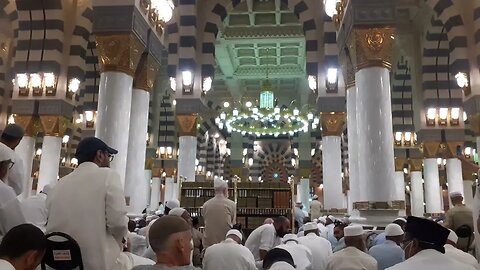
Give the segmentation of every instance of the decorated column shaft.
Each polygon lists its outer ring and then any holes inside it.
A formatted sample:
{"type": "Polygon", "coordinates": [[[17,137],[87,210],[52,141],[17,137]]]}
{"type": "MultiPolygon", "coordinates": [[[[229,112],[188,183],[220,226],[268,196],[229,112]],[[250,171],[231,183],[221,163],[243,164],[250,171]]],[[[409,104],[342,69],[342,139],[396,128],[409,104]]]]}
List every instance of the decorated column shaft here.
{"type": "Polygon", "coordinates": [[[422,146],[423,150],[424,158],[424,170],[425,192],[426,214],[431,215],[439,215],[442,211],[442,203],[440,194],[441,190],[439,177],[439,173],[437,161],[437,157],[440,149],[440,142],[430,141],[432,142],[423,142],[422,146]]]}
{"type": "Polygon", "coordinates": [[[411,215],[419,217],[423,217],[425,213],[424,196],[423,179],[422,175],[423,163],[423,159],[410,159],[409,161],[411,172],[411,189],[410,193],[411,205],[411,215]]]}
{"type": "Polygon", "coordinates": [[[395,164],[394,183],[393,188],[394,186],[394,192],[392,198],[392,205],[397,209],[405,209],[405,179],[404,170],[406,163],[406,158],[400,157],[396,157],[395,160],[395,164]]]}
{"type": "Polygon", "coordinates": [[[447,142],[447,146],[445,150],[447,150],[446,156],[447,158],[446,164],[446,168],[448,188],[448,193],[455,192],[460,192],[463,196],[464,192],[462,170],[461,161],[456,157],[457,153],[457,147],[463,148],[463,142],[459,141],[455,142],[456,141],[447,142]]]}
{"type": "Polygon", "coordinates": [[[192,115],[177,115],[177,121],[179,129],[179,141],[178,164],[178,171],[177,175],[178,179],[183,181],[194,182],[195,180],[195,166],[197,137],[197,115],[190,114],[192,115]]]}

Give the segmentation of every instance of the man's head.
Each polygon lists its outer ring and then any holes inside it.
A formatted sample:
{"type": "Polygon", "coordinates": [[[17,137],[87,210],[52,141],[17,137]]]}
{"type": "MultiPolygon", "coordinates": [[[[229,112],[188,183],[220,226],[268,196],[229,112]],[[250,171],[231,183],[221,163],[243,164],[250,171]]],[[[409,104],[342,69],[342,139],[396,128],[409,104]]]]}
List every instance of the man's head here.
{"type": "Polygon", "coordinates": [[[393,223],[399,225],[404,232],[405,230],[405,228],[407,221],[405,218],[401,217],[397,218],[391,223],[393,223]]]}
{"type": "Polygon", "coordinates": [[[344,232],[345,238],[344,236],[345,241],[345,245],[348,247],[354,247],[362,251],[365,251],[366,247],[365,242],[363,238],[363,234],[364,232],[362,226],[358,225],[351,225],[344,228],[344,232]]]}
{"type": "Polygon", "coordinates": [[[385,231],[386,239],[395,242],[398,246],[403,241],[404,233],[400,225],[393,223],[386,226],[385,231]]]}
{"type": "Polygon", "coordinates": [[[171,200],[170,200],[166,202],[165,207],[164,214],[167,215],[168,215],[171,210],[175,208],[180,207],[180,202],[178,200],[174,199],[173,199],[171,200]]]}
{"type": "Polygon", "coordinates": [[[452,192],[449,194],[453,205],[462,205],[463,203],[463,196],[461,192],[455,191],[456,192],[452,192]]]}
{"type": "Polygon", "coordinates": [[[22,224],[11,229],[4,237],[0,245],[0,258],[8,261],[18,270],[34,270],[40,264],[46,249],[47,241],[45,236],[42,231],[33,225],[29,224],[22,224]]]}
{"type": "Polygon", "coordinates": [[[192,235],[190,226],[183,218],[169,215],[157,219],[152,225],[149,231],[149,241],[150,245],[157,256],[157,263],[172,266],[180,266],[189,265],[191,261],[191,255],[193,250],[192,241],[192,235]]]}
{"type": "Polygon", "coordinates": [[[339,240],[344,237],[344,229],[347,225],[343,223],[337,223],[334,228],[334,237],[338,240],[339,240]]]}
{"type": "Polygon", "coordinates": [[[20,126],[16,124],[10,124],[5,127],[5,128],[2,133],[0,140],[3,144],[7,145],[10,149],[15,150],[15,149],[18,145],[22,139],[24,135],[24,129],[20,126]]]}
{"type": "Polygon", "coordinates": [[[274,222],[275,221],[271,218],[266,218],[263,223],[264,224],[273,224],[274,222]]]}
{"type": "Polygon", "coordinates": [[[319,196],[318,198],[318,195],[314,195],[312,198],[312,200],[318,200],[319,196]]]}
{"type": "Polygon", "coordinates": [[[192,219],[188,211],[183,208],[178,207],[171,210],[170,210],[168,215],[177,216],[183,218],[192,228],[193,226],[193,224],[192,219]]]}
{"type": "Polygon", "coordinates": [[[96,164],[100,167],[110,167],[110,163],[113,159],[114,155],[118,153],[118,151],[110,147],[103,141],[95,137],[87,137],[79,142],[75,155],[78,160],[78,163],[81,164],[85,162],[92,162],[96,164]]]}
{"type": "Polygon", "coordinates": [[[296,202],[295,206],[300,209],[303,209],[303,205],[302,202],[296,202]]]}
{"type": "Polygon", "coordinates": [[[447,239],[446,244],[449,244],[455,247],[457,246],[458,238],[457,234],[452,230],[449,229],[450,232],[447,239]]]}
{"type": "Polygon", "coordinates": [[[138,226],[139,228],[143,228],[147,226],[147,221],[143,218],[139,220],[138,221],[138,226]]]}
{"type": "Polygon", "coordinates": [[[133,220],[129,220],[128,223],[128,228],[129,232],[134,232],[136,228],[136,222],[133,220]]]}
{"type": "Polygon", "coordinates": [[[14,151],[5,145],[0,143],[0,179],[4,180],[7,178],[9,170],[14,166],[13,157],[14,159],[14,151]]]}
{"type": "Polygon", "coordinates": [[[268,252],[263,261],[263,269],[270,269],[270,267],[274,264],[278,262],[283,262],[287,263],[293,267],[295,268],[295,266],[294,261],[292,256],[289,252],[284,249],[278,248],[273,248],[268,252]]]}
{"type": "Polygon", "coordinates": [[[289,233],[285,235],[282,239],[282,243],[285,244],[298,244],[298,236],[295,234],[289,233]]]}
{"type": "Polygon", "coordinates": [[[319,232],[317,224],[314,222],[309,222],[304,225],[304,234],[305,236],[311,233],[313,233],[319,236],[319,232]]]}
{"type": "Polygon", "coordinates": [[[48,196],[53,189],[53,186],[49,184],[45,185],[42,189],[41,193],[42,193],[48,196]]]}
{"type": "Polygon", "coordinates": [[[274,219],[274,223],[273,224],[275,228],[277,236],[281,238],[291,231],[291,229],[290,220],[287,218],[283,216],[279,216],[274,219]]]}
{"type": "Polygon", "coordinates": [[[330,215],[326,217],[326,220],[325,225],[328,225],[333,223],[337,220],[336,219],[334,216],[330,215]]]}
{"type": "Polygon", "coordinates": [[[433,221],[421,218],[410,216],[407,218],[407,222],[405,230],[405,238],[402,244],[402,246],[405,251],[405,256],[407,259],[413,256],[422,250],[428,249],[432,249],[444,253],[444,246],[450,233],[449,230],[438,224],[433,221]]]}
{"type": "Polygon", "coordinates": [[[228,183],[222,179],[218,177],[215,177],[214,180],[214,186],[215,194],[218,195],[222,195],[228,198],[228,183]]]}
{"type": "Polygon", "coordinates": [[[239,244],[242,244],[243,238],[243,236],[241,232],[235,229],[232,229],[227,232],[226,236],[227,240],[229,238],[233,240],[239,244]]]}
{"type": "Polygon", "coordinates": [[[318,219],[318,223],[320,223],[324,225],[328,225],[326,224],[327,222],[327,218],[325,217],[319,217],[318,219]]]}

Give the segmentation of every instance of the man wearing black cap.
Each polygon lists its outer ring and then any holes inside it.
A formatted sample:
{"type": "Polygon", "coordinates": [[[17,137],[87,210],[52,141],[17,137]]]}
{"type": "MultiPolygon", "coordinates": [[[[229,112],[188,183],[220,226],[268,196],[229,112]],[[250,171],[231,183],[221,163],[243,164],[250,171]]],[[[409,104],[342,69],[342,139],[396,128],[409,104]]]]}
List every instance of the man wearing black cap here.
{"type": "Polygon", "coordinates": [[[119,175],[113,170],[109,168],[110,163],[117,151],[111,148],[98,138],[90,137],[82,140],[78,145],[75,155],[80,165],[71,173],[61,179],[50,193],[47,199],[48,219],[47,232],[63,232],[68,234],[76,240],[81,248],[83,261],[85,269],[100,270],[120,269],[117,264],[117,260],[121,252],[121,243],[128,231],[127,227],[128,221],[123,190],[119,175]]]}
{"type": "MultiPolygon", "coordinates": [[[[7,181],[8,185],[13,188],[16,194],[19,195],[23,192],[25,194],[24,198],[28,197],[28,192],[25,192],[28,187],[28,179],[24,171],[24,167],[22,158],[16,153],[14,151],[14,156],[12,161],[14,162],[14,166],[10,169],[7,181]]],[[[10,124],[5,127],[2,133],[0,138],[0,142],[7,146],[9,148],[13,150],[18,146],[24,135],[24,129],[18,125],[14,124],[10,124]]]]}
{"type": "Polygon", "coordinates": [[[450,270],[454,269],[471,270],[475,269],[474,267],[457,261],[445,255],[445,251],[444,246],[447,240],[449,234],[449,230],[434,222],[426,219],[411,216],[407,218],[407,223],[405,229],[405,239],[402,243],[402,246],[405,252],[406,261],[386,269],[391,270],[410,270],[414,269],[431,270],[450,270]]]}

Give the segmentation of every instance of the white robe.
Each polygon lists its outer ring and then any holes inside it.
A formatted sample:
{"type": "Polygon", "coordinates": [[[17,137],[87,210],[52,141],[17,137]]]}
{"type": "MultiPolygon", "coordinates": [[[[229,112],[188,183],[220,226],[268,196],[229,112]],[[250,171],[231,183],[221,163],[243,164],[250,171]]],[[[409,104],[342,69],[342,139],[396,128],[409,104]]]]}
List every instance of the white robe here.
{"type": "MultiPolygon", "coordinates": [[[[327,265],[327,270],[377,270],[377,261],[371,256],[354,247],[346,247],[330,256],[327,265]]],[[[408,270],[414,270],[413,268],[408,270]]]]}
{"type": "Polygon", "coordinates": [[[121,241],[128,234],[127,226],[128,220],[124,195],[119,176],[116,172],[109,168],[100,168],[92,162],[86,162],[81,164],[71,173],[60,180],[49,194],[47,200],[47,207],[49,214],[47,232],[63,232],[74,238],[78,243],[82,252],[82,257],[85,269],[106,270],[118,269],[117,260],[120,255],[122,246],[121,241]]]}
{"type": "Polygon", "coordinates": [[[472,255],[461,250],[449,244],[444,245],[445,251],[445,255],[454,259],[455,259],[460,262],[463,263],[473,266],[478,269],[480,269],[479,265],[476,259],[472,255]]]}
{"type": "Polygon", "coordinates": [[[36,226],[45,232],[48,217],[48,213],[46,205],[47,195],[42,193],[34,196],[31,196],[21,201],[20,205],[23,213],[27,222],[32,224],[36,226]]]}
{"type": "Polygon", "coordinates": [[[208,247],[205,251],[203,262],[203,270],[218,270],[222,269],[237,270],[256,270],[255,261],[252,253],[245,247],[237,243],[233,239],[228,238],[222,242],[208,247]]]}
{"type": "Polygon", "coordinates": [[[2,236],[6,234],[10,229],[25,222],[25,218],[24,217],[21,209],[20,204],[13,189],[1,180],[0,181],[0,241],[1,241],[2,236]]]}
{"type": "Polygon", "coordinates": [[[316,270],[325,270],[326,268],[328,258],[333,254],[332,251],[331,243],[327,240],[321,237],[320,237],[313,233],[309,233],[308,235],[299,238],[299,243],[309,248],[312,254],[312,268],[316,270]]]}
{"type": "Polygon", "coordinates": [[[472,266],[459,262],[452,258],[435,250],[431,249],[427,249],[419,252],[405,261],[387,269],[388,270],[417,270],[415,269],[424,270],[472,270],[476,269],[472,266]]]}
{"type": "Polygon", "coordinates": [[[309,248],[301,244],[298,244],[294,241],[290,241],[285,244],[280,245],[275,248],[280,248],[285,250],[289,252],[291,255],[294,261],[297,270],[311,270],[315,268],[312,268],[312,254],[309,248]]]}

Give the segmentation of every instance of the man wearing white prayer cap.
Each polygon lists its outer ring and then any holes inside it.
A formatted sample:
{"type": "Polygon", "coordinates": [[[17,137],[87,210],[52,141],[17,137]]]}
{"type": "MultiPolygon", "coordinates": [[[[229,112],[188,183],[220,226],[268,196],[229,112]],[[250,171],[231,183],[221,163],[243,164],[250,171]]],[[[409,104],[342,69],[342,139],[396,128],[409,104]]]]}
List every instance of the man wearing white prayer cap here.
{"type": "Polygon", "coordinates": [[[15,164],[11,169],[6,179],[6,183],[13,188],[16,194],[19,195],[22,193],[22,198],[26,198],[30,194],[30,190],[28,190],[28,181],[29,177],[25,173],[23,161],[19,154],[15,152],[15,150],[21,141],[24,135],[24,129],[20,126],[16,124],[10,124],[5,127],[0,137],[0,143],[4,145],[13,150],[13,155],[12,160],[15,164]]]}
{"type": "Polygon", "coordinates": [[[320,236],[318,228],[316,223],[312,222],[304,225],[304,232],[305,236],[298,238],[299,243],[309,248],[312,254],[312,269],[321,270],[326,270],[327,260],[332,254],[332,250],[331,243],[327,240],[321,237],[320,236]]]}
{"type": "Polygon", "coordinates": [[[393,223],[388,225],[385,229],[386,238],[385,243],[373,246],[369,251],[369,254],[377,260],[379,270],[383,270],[387,268],[395,265],[405,260],[405,255],[403,250],[400,246],[404,236],[404,232],[398,224],[393,223]]]}
{"type": "Polygon", "coordinates": [[[472,255],[461,250],[456,247],[458,239],[458,237],[454,231],[450,230],[450,234],[449,235],[446,243],[444,247],[445,249],[445,255],[458,261],[459,262],[463,263],[468,264],[476,268],[480,268],[478,263],[476,259],[472,255]]]}
{"type": "Polygon", "coordinates": [[[270,270],[295,270],[295,268],[288,263],[286,262],[277,262],[273,264],[272,265],[269,269],[270,270]]]}
{"type": "Polygon", "coordinates": [[[243,236],[241,232],[231,228],[226,234],[226,240],[222,241],[221,243],[215,244],[207,248],[204,255],[203,264],[203,270],[218,270],[222,269],[237,270],[256,270],[255,261],[252,252],[242,245],[243,236]]]}
{"type": "Polygon", "coordinates": [[[375,259],[371,256],[365,253],[365,243],[363,239],[363,234],[364,232],[362,227],[358,225],[351,225],[344,228],[344,232],[346,248],[343,249],[333,254],[329,259],[327,265],[327,270],[349,270],[356,269],[373,270],[377,270],[377,263],[375,259]]]}
{"type": "Polygon", "coordinates": [[[283,249],[289,252],[293,259],[296,266],[295,270],[296,269],[301,270],[307,270],[312,269],[312,253],[309,248],[299,243],[298,237],[294,234],[286,234],[282,239],[283,244],[276,247],[276,248],[283,249]]]}
{"type": "Polygon", "coordinates": [[[332,246],[332,247],[337,245],[338,241],[335,237],[334,234],[335,223],[337,220],[334,216],[330,215],[325,218],[326,235],[326,239],[329,240],[332,246]]]}
{"type": "MultiPolygon", "coordinates": [[[[456,231],[459,227],[467,225],[471,228],[473,233],[473,215],[472,210],[463,203],[464,198],[461,192],[456,191],[449,193],[451,201],[453,205],[446,213],[444,226],[449,229],[456,231]]],[[[460,238],[457,243],[457,247],[462,250],[467,250],[471,243],[472,242],[468,242],[468,238],[460,238]]],[[[473,234],[472,235],[469,240],[473,241],[473,234]]]]}
{"type": "Polygon", "coordinates": [[[318,195],[314,195],[310,204],[310,217],[313,221],[313,219],[318,219],[321,215],[321,211],[323,207],[321,201],[320,203],[318,195]]]}
{"type": "Polygon", "coordinates": [[[192,218],[190,214],[186,209],[179,207],[170,210],[168,215],[173,216],[177,216],[182,218],[191,226],[193,245],[194,248],[193,251],[192,261],[193,265],[197,267],[201,267],[201,254],[203,247],[203,235],[197,230],[193,227],[193,222],[192,218]]]}
{"type": "Polygon", "coordinates": [[[175,208],[180,207],[180,203],[177,199],[173,199],[168,201],[167,200],[165,207],[164,214],[167,215],[169,214],[169,211],[175,208]]]}
{"type": "Polygon", "coordinates": [[[232,227],[236,222],[236,206],[234,202],[228,199],[228,186],[227,182],[215,176],[214,183],[215,197],[204,203],[202,210],[202,216],[204,220],[205,227],[203,243],[205,248],[225,240],[225,235],[232,227]]]}
{"type": "MultiPolygon", "coordinates": [[[[378,235],[377,235],[373,241],[373,245],[383,244],[385,242],[386,238],[385,232],[383,232],[378,235]]],[[[405,218],[401,217],[397,217],[392,223],[396,224],[400,226],[402,230],[405,230],[405,226],[407,222],[405,218]]]]}

